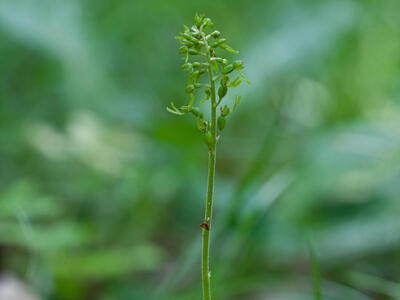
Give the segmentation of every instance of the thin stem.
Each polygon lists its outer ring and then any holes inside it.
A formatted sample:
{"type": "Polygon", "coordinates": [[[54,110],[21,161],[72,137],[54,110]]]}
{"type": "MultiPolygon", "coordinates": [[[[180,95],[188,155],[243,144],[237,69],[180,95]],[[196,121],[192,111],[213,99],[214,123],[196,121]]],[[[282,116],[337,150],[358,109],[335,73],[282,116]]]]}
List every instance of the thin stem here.
{"type": "Polygon", "coordinates": [[[205,218],[204,222],[207,226],[203,230],[202,260],[202,270],[203,292],[203,300],[211,300],[211,292],[210,279],[211,275],[209,267],[209,248],[212,213],[212,207],[215,175],[216,155],[216,102],[215,83],[213,79],[213,73],[211,65],[211,56],[207,41],[203,33],[203,37],[207,51],[208,69],[209,77],[211,88],[211,125],[212,143],[209,147],[208,176],[208,183],[206,205],[205,218]]]}
{"type": "Polygon", "coordinates": [[[202,268],[203,290],[203,300],[211,300],[211,295],[210,278],[211,276],[209,268],[209,244],[210,238],[212,206],[213,194],[214,181],[215,173],[215,153],[211,152],[210,151],[209,156],[208,186],[206,206],[205,221],[207,225],[207,229],[203,229],[203,235],[202,258],[202,268]]]}

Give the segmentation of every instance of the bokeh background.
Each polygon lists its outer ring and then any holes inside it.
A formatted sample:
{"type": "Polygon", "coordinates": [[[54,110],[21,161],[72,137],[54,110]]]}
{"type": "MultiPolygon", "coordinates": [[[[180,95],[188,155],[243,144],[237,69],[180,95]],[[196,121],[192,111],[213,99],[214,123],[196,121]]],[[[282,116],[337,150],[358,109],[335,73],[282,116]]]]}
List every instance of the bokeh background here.
{"type": "Polygon", "coordinates": [[[171,100],[182,106],[187,100],[183,91],[186,82],[175,37],[185,23],[191,26],[195,12],[206,13],[233,47],[242,50],[236,57],[245,61],[245,71],[253,87],[243,85],[227,96],[228,102],[239,92],[243,97],[239,109],[230,119],[218,146],[216,191],[211,252],[212,284],[215,299],[312,300],[312,272],[308,240],[312,240],[321,269],[324,300],[400,299],[400,106],[400,2],[396,0],[375,1],[357,0],[268,0],[181,1],[151,0],[0,0],[0,293],[3,300],[49,299],[54,300],[118,300],[122,299],[179,300],[201,299],[200,264],[201,224],[204,212],[207,169],[207,151],[193,118],[172,116],[165,109],[171,100]],[[10,296],[14,288],[20,296],[10,296]]]}

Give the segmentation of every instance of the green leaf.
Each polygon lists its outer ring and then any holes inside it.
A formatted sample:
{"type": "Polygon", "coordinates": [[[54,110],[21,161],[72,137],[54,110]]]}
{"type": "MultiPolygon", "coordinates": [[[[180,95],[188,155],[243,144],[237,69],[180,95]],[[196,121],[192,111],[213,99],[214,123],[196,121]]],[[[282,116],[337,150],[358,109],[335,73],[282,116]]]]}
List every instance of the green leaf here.
{"type": "Polygon", "coordinates": [[[244,79],[240,77],[236,77],[233,81],[228,84],[228,87],[237,87],[243,80],[244,79]]]}
{"type": "Polygon", "coordinates": [[[249,81],[239,69],[237,70],[243,78],[248,84],[250,87],[251,85],[251,83],[249,81]]]}
{"type": "Polygon", "coordinates": [[[173,114],[180,115],[184,115],[184,113],[183,113],[178,109],[176,107],[172,101],[171,104],[172,109],[168,107],[166,107],[167,111],[173,114]]]}
{"type": "Polygon", "coordinates": [[[180,113],[175,111],[168,107],[166,107],[167,111],[173,114],[179,115],[183,115],[183,113],[180,113]]]}
{"type": "Polygon", "coordinates": [[[235,99],[235,103],[233,108],[232,111],[234,111],[239,104],[241,100],[241,96],[236,96],[235,99]]]}

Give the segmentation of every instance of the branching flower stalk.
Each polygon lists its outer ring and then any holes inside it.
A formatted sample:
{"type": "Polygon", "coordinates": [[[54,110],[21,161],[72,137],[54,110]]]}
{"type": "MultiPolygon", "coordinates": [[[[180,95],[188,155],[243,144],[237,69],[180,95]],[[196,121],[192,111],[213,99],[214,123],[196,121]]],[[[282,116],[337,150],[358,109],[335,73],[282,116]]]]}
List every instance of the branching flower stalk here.
{"type": "Polygon", "coordinates": [[[242,73],[243,65],[242,61],[229,62],[227,59],[217,55],[217,50],[225,50],[232,53],[239,53],[226,44],[226,39],[221,37],[220,32],[216,30],[208,33],[213,26],[212,20],[196,14],[195,19],[195,25],[191,27],[184,26],[185,30],[176,37],[179,41],[181,45],[180,52],[184,57],[185,62],[182,66],[183,70],[188,71],[188,82],[185,88],[185,92],[189,94],[189,104],[177,108],[172,101],[171,106],[166,108],[171,113],[182,116],[186,114],[190,114],[197,118],[197,123],[198,127],[201,132],[208,147],[209,156],[208,167],[208,181],[205,216],[203,223],[201,225],[203,238],[202,245],[202,266],[203,300],[211,300],[211,290],[210,283],[211,273],[209,267],[209,249],[212,213],[212,209],[215,173],[216,157],[216,145],[225,126],[227,117],[236,109],[240,101],[240,96],[236,96],[232,109],[226,104],[223,105],[222,101],[226,96],[229,88],[237,87],[244,79],[250,86],[250,83],[242,73]],[[203,103],[209,100],[211,111],[211,120],[206,120],[203,113],[198,106],[194,106],[195,94],[199,89],[204,89],[205,98],[199,102],[203,103]],[[208,79],[205,83],[200,81],[201,77],[208,72],[208,79]],[[230,76],[236,72],[239,74],[232,80],[230,76]],[[216,94],[216,86],[219,82],[218,92],[216,94]],[[217,119],[218,110],[219,115],[217,119]]]}

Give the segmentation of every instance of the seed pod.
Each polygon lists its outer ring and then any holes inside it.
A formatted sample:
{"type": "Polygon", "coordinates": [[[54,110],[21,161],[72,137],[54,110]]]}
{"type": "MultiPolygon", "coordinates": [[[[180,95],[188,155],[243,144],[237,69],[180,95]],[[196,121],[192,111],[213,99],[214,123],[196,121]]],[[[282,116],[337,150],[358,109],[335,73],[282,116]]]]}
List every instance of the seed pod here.
{"type": "Polygon", "coordinates": [[[210,131],[206,131],[203,135],[203,136],[205,142],[209,148],[212,148],[213,142],[213,137],[210,131]]]}
{"type": "Polygon", "coordinates": [[[217,123],[219,131],[222,131],[224,128],[226,123],[226,119],[225,116],[221,115],[220,115],[217,120],[217,123]]]}
{"type": "Polygon", "coordinates": [[[221,99],[227,94],[227,87],[222,85],[221,85],[218,90],[218,94],[220,100],[221,99]]]}
{"type": "Polygon", "coordinates": [[[185,91],[187,93],[192,93],[193,92],[195,88],[193,84],[190,84],[186,86],[185,91]]]}
{"type": "Polygon", "coordinates": [[[198,70],[200,75],[206,72],[206,69],[200,69],[198,70]]]}
{"type": "Polygon", "coordinates": [[[226,66],[225,66],[222,72],[224,74],[228,74],[232,72],[234,68],[233,65],[234,64],[230,64],[226,66]]]}
{"type": "Polygon", "coordinates": [[[201,63],[199,62],[193,62],[192,65],[194,67],[200,67],[201,65],[201,63]]]}

